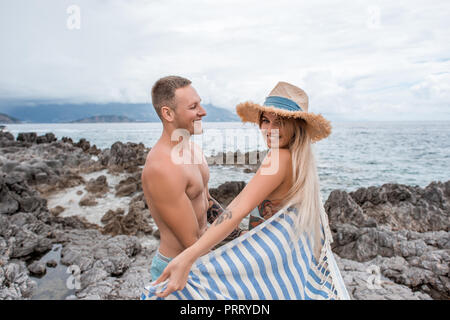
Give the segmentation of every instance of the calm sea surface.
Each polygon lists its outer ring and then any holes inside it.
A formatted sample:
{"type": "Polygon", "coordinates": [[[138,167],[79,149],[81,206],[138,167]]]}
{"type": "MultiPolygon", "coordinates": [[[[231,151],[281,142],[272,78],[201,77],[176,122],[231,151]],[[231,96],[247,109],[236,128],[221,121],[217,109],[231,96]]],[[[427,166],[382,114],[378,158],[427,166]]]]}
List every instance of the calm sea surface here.
{"type": "MultiPolygon", "coordinates": [[[[440,122],[333,122],[333,132],[328,138],[315,144],[315,149],[323,198],[326,200],[331,190],[338,189],[353,191],[359,187],[380,186],[385,183],[399,183],[424,187],[432,181],[446,181],[450,179],[450,121],[440,122]]],[[[108,148],[116,141],[142,143],[149,147],[153,146],[160,136],[163,126],[159,123],[98,123],[94,124],[23,124],[7,125],[7,130],[16,136],[20,132],[36,132],[38,135],[53,131],[57,138],[69,137],[76,141],[84,137],[101,149],[108,148]]],[[[244,124],[237,122],[222,122],[220,123],[203,123],[204,135],[194,136],[193,140],[203,147],[206,156],[219,152],[265,150],[264,140],[256,127],[250,124],[244,124]]],[[[241,169],[217,166],[211,166],[211,174],[210,187],[216,187],[225,181],[243,180],[248,182],[252,175],[243,173],[241,169]]]]}

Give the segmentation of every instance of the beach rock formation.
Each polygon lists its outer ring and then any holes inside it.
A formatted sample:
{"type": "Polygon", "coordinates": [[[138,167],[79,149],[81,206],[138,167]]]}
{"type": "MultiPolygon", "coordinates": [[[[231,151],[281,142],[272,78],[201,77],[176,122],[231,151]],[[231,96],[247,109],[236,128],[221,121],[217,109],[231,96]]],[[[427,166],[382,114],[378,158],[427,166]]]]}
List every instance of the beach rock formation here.
{"type": "Polygon", "coordinates": [[[31,274],[40,275],[45,274],[46,266],[32,261],[48,252],[56,241],[55,234],[61,230],[68,230],[74,227],[83,229],[94,227],[77,217],[64,218],[54,217],[48,210],[46,200],[40,196],[38,192],[30,187],[27,183],[24,176],[15,172],[8,174],[0,173],[0,299],[26,299],[31,297],[37,283],[30,279],[31,274]]]}
{"type": "Polygon", "coordinates": [[[111,172],[125,172],[132,173],[140,171],[139,167],[145,165],[146,156],[150,149],[145,147],[142,143],[137,144],[135,143],[128,142],[124,144],[124,143],[118,141],[113,144],[110,149],[106,149],[102,151],[99,155],[100,162],[111,172]]]}
{"type": "Polygon", "coordinates": [[[244,188],[246,184],[244,181],[229,181],[231,182],[226,182],[217,188],[210,188],[209,191],[210,195],[220,203],[224,207],[226,207],[244,188]]]}
{"type": "Polygon", "coordinates": [[[157,245],[149,248],[142,248],[138,238],[122,235],[114,237],[102,234],[96,230],[71,230],[73,231],[57,234],[57,241],[65,244],[61,252],[61,263],[67,266],[75,266],[80,272],[76,279],[79,285],[75,298],[80,299],[138,299],[143,286],[150,281],[149,262],[156,249],[157,245]]]}
{"type": "Polygon", "coordinates": [[[49,133],[42,136],[38,136],[34,133],[20,133],[15,142],[9,133],[2,132],[0,135],[0,170],[6,173],[16,173],[21,175],[26,180],[27,184],[34,187],[42,193],[46,194],[63,189],[85,183],[79,173],[79,169],[82,164],[87,167],[92,166],[95,162],[90,155],[84,153],[82,149],[75,147],[71,144],[56,140],[53,134],[49,133]]]}
{"type": "Polygon", "coordinates": [[[128,177],[127,178],[120,181],[115,187],[116,192],[115,196],[118,197],[130,196],[136,193],[137,192],[142,192],[141,175],[141,170],[128,177]]]}
{"type": "Polygon", "coordinates": [[[383,275],[397,283],[408,286],[414,291],[420,291],[430,295],[435,299],[450,299],[450,280],[449,276],[450,256],[450,235],[449,231],[450,217],[450,181],[444,182],[433,182],[424,188],[395,184],[385,184],[380,187],[361,188],[353,192],[348,193],[341,190],[332,191],[324,206],[328,214],[334,241],[332,245],[333,251],[342,258],[363,262],[370,262],[379,267],[383,275]]]}
{"type": "Polygon", "coordinates": [[[153,231],[153,222],[148,209],[144,201],[132,201],[129,207],[128,213],[124,215],[124,209],[119,209],[115,211],[110,210],[102,217],[102,222],[106,223],[102,231],[103,234],[118,235],[151,235],[153,231]]]}
{"type": "Polygon", "coordinates": [[[358,300],[433,300],[428,294],[418,291],[414,291],[405,285],[399,284],[383,275],[376,263],[372,261],[364,262],[363,263],[339,257],[338,255],[335,255],[335,259],[338,266],[351,299],[358,300]]]}
{"type": "MultiPolygon", "coordinates": [[[[159,232],[150,214],[142,190],[140,175],[149,149],[142,144],[116,142],[108,149],[100,150],[84,138],[75,143],[69,138],[56,139],[53,134],[22,133],[15,139],[9,132],[0,132],[0,299],[31,299],[37,285],[33,277],[39,275],[45,279],[51,267],[59,266],[56,261],[42,263],[38,260],[55,245],[62,247],[60,265],[79,268],[80,272],[76,279],[81,284],[70,299],[138,299],[144,286],[150,282],[150,262],[159,244],[159,232]],[[113,196],[128,203],[128,207],[105,210],[100,225],[88,222],[85,217],[77,216],[63,217],[68,207],[56,206],[48,210],[46,197],[73,187],[93,206],[105,196],[113,196]],[[95,172],[95,178],[90,179],[82,177],[95,172]]],[[[334,240],[332,248],[348,290],[353,299],[450,299],[449,266],[450,241],[449,236],[450,181],[431,183],[424,188],[394,184],[386,184],[380,187],[361,188],[353,192],[333,190],[325,204],[334,240]]],[[[210,194],[225,207],[245,188],[245,181],[231,181],[210,190],[210,194]]],[[[236,166],[250,172],[256,172],[263,155],[236,152],[227,154],[236,166]],[[245,164],[238,164],[243,157],[245,164]],[[257,164],[251,163],[256,156],[257,164]]],[[[227,153],[206,159],[212,166],[226,163],[227,153]]]]}

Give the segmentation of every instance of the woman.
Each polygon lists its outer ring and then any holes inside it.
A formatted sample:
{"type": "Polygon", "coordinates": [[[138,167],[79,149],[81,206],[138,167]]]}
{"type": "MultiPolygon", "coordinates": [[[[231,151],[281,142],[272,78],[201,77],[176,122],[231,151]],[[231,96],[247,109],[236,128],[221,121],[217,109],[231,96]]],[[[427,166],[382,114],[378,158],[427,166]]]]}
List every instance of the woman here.
{"type": "Polygon", "coordinates": [[[160,297],[165,297],[174,291],[181,290],[185,287],[190,269],[194,262],[216,245],[226,238],[253,209],[258,206],[260,218],[251,217],[250,229],[271,216],[283,207],[294,207],[298,213],[295,223],[297,236],[304,232],[314,235],[314,255],[317,259],[321,249],[320,234],[320,218],[321,202],[318,176],[311,144],[328,136],[331,132],[330,122],[321,116],[308,112],[308,97],[303,90],[285,82],[279,82],[271,92],[262,106],[251,102],[242,103],[237,106],[237,113],[244,122],[253,122],[258,124],[266,141],[269,151],[255,175],[241,192],[229,205],[197,242],[173,259],[154,284],[158,284],[169,279],[166,290],[156,294],[160,297]]]}

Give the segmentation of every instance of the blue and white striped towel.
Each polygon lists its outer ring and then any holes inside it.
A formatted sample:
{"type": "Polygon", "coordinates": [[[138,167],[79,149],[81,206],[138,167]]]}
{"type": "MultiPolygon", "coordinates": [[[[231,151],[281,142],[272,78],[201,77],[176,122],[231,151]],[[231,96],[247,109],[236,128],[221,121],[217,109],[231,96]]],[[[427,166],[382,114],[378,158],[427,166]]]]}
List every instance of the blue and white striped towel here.
{"type": "MultiPolygon", "coordinates": [[[[283,300],[296,299],[350,299],[329,244],[332,240],[328,225],[327,213],[321,212],[323,249],[318,262],[311,253],[311,241],[306,234],[302,235],[298,241],[291,241],[294,222],[295,211],[290,209],[283,209],[266,221],[250,231],[219,248],[200,258],[194,263],[189,274],[187,285],[183,290],[174,292],[164,299],[191,299],[195,300],[228,299],[236,300],[245,299],[283,300]]],[[[141,300],[149,300],[161,299],[154,294],[163,290],[167,286],[168,280],[155,286],[151,283],[141,295],[141,300]]]]}

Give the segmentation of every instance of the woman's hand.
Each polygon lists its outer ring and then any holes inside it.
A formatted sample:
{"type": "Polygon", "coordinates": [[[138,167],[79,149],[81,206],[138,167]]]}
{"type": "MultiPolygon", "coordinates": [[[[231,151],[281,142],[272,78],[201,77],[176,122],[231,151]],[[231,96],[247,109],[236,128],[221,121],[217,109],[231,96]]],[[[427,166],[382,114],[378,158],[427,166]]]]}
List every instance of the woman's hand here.
{"type": "Polygon", "coordinates": [[[157,284],[169,279],[166,289],[162,292],[156,294],[157,296],[162,298],[166,297],[170,294],[175,291],[182,290],[186,285],[189,273],[191,268],[194,261],[190,255],[188,250],[185,250],[177,256],[169,263],[155,283],[157,284]]]}

